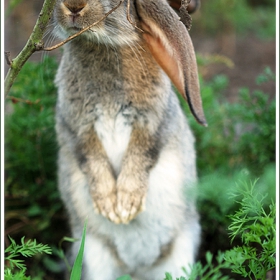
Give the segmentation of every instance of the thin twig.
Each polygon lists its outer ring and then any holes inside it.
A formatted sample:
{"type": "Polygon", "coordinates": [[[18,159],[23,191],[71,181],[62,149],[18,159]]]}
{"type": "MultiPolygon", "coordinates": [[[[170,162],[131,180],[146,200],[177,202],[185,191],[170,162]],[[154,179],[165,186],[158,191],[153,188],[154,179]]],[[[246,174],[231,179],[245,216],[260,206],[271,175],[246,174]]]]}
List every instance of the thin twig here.
{"type": "Polygon", "coordinates": [[[32,32],[26,44],[17,57],[11,60],[11,64],[5,79],[4,86],[5,96],[6,98],[15,80],[22,68],[25,63],[30,57],[33,53],[37,51],[42,45],[42,40],[43,34],[47,26],[52,15],[53,10],[56,0],[45,0],[42,7],[39,17],[38,17],[32,32]]]}
{"type": "Polygon", "coordinates": [[[78,32],[73,35],[70,36],[65,40],[51,47],[43,48],[44,51],[51,51],[58,48],[62,46],[68,42],[72,40],[88,30],[94,26],[98,24],[105,19],[112,13],[122,4],[124,0],[120,0],[119,4],[115,7],[113,8],[102,17],[102,18],[90,25],[78,32]]]}
{"type": "Polygon", "coordinates": [[[19,98],[12,96],[7,96],[7,99],[9,99],[14,103],[19,103],[17,102],[25,103],[30,105],[37,104],[40,102],[40,99],[35,100],[37,101],[32,101],[20,98],[19,98]]]}
{"type": "Polygon", "coordinates": [[[8,65],[11,66],[12,65],[12,61],[10,56],[10,52],[5,52],[4,55],[5,53],[5,58],[8,65]]]}
{"type": "Polygon", "coordinates": [[[127,19],[131,24],[135,28],[142,33],[144,33],[144,31],[135,24],[132,20],[130,16],[130,0],[128,0],[127,3],[127,19]]]}

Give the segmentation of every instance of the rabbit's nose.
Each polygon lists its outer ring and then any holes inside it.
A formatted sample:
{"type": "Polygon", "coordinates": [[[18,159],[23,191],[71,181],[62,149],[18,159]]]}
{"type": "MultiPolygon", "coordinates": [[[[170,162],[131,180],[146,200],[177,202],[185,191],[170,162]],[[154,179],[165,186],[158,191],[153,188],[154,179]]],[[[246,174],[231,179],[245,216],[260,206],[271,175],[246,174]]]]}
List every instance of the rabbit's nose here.
{"type": "Polygon", "coordinates": [[[64,4],[67,8],[70,11],[74,14],[78,14],[79,12],[83,10],[83,9],[86,5],[86,2],[84,1],[74,1],[74,4],[73,1],[65,1],[64,4]]]}

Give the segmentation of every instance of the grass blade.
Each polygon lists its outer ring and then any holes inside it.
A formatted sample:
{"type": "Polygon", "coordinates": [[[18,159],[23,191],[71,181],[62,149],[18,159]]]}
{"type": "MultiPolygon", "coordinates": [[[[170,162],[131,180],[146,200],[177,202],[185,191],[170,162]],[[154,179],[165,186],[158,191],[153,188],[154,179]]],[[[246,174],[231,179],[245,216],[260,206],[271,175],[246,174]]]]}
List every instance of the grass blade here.
{"type": "Polygon", "coordinates": [[[82,266],[83,258],[84,248],[86,232],[87,222],[85,222],[80,248],[77,256],[74,263],[71,274],[70,279],[71,280],[77,280],[81,279],[82,270],[82,266]]]}

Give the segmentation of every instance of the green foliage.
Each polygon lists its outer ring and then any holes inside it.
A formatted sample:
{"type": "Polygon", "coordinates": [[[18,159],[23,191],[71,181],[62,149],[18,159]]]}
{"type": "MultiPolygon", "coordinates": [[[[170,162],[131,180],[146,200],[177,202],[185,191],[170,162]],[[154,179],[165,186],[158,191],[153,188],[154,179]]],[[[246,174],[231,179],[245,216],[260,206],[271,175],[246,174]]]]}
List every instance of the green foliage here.
{"type": "Polygon", "coordinates": [[[234,27],[240,31],[249,24],[251,19],[250,15],[251,11],[246,1],[242,0],[214,0],[210,2],[206,1],[201,7],[201,12],[207,20],[202,21],[201,24],[202,27],[209,32],[213,32],[218,30],[221,31],[221,28],[227,28],[234,27]],[[217,17],[217,13],[219,14],[217,17]]]}
{"type": "Polygon", "coordinates": [[[191,266],[191,271],[188,277],[183,279],[186,280],[194,280],[198,279],[203,280],[228,280],[232,279],[231,277],[227,275],[223,275],[222,270],[226,268],[224,260],[224,253],[223,253],[219,251],[216,257],[215,263],[214,264],[213,258],[213,254],[208,251],[207,251],[205,255],[206,263],[205,265],[202,265],[200,261],[191,266]]]}
{"type": "Polygon", "coordinates": [[[3,279],[8,280],[28,280],[32,279],[30,277],[25,275],[26,270],[15,271],[17,272],[12,273],[11,269],[7,268],[6,268],[4,272],[4,276],[5,278],[3,279]]]}
{"type": "MultiPolygon", "coordinates": [[[[199,211],[204,218],[205,226],[210,233],[212,227],[215,231],[219,224],[223,228],[227,227],[229,222],[228,216],[238,205],[232,198],[230,194],[238,189],[236,182],[251,180],[252,176],[247,169],[244,169],[237,171],[230,175],[225,174],[219,171],[203,176],[200,180],[198,187],[198,195],[197,195],[199,211]]],[[[270,199],[275,197],[275,188],[276,182],[275,169],[275,165],[272,164],[267,166],[262,174],[255,187],[260,195],[267,195],[263,201],[263,205],[267,206],[270,202],[270,199]]]]}
{"type": "Polygon", "coordinates": [[[276,36],[276,11],[275,2],[274,0],[274,5],[271,5],[267,7],[260,6],[252,10],[252,22],[250,26],[250,30],[251,30],[259,37],[266,40],[268,39],[275,38],[276,36]]]}
{"type": "MultiPolygon", "coordinates": [[[[164,280],[172,280],[173,279],[171,274],[170,273],[166,273],[165,276],[164,280]]],[[[186,278],[182,277],[178,278],[175,279],[177,280],[186,280],[186,278]]]]}
{"type": "MultiPolygon", "coordinates": [[[[267,165],[275,162],[275,150],[276,136],[275,132],[276,128],[275,123],[276,104],[275,100],[270,101],[268,94],[258,90],[251,92],[247,88],[240,89],[238,101],[231,103],[224,100],[223,96],[228,86],[228,78],[223,75],[218,75],[208,82],[201,80],[201,93],[203,97],[203,104],[206,117],[209,126],[206,128],[198,126],[193,117],[189,117],[189,121],[196,136],[197,161],[200,177],[215,172],[218,168],[220,173],[233,173],[237,170],[246,169],[253,174],[258,176],[262,174],[267,165]]],[[[263,82],[276,78],[270,69],[265,69],[264,73],[257,77],[257,83],[263,82]]],[[[189,109],[185,102],[180,98],[187,114],[189,114],[189,109]]]]}
{"type": "Polygon", "coordinates": [[[232,152],[242,155],[242,160],[255,174],[260,172],[266,165],[275,161],[275,153],[276,133],[275,135],[276,127],[275,122],[276,104],[275,100],[271,102],[268,101],[268,95],[258,90],[254,91],[251,95],[248,89],[242,89],[240,92],[241,102],[231,107],[230,111],[233,115],[231,120],[235,125],[235,134],[238,140],[232,152]]]}
{"type": "MultiPolygon", "coordinates": [[[[63,260],[65,264],[68,271],[69,272],[71,272],[71,267],[66,256],[65,257],[65,253],[62,247],[62,243],[66,241],[66,242],[70,242],[72,243],[78,241],[78,239],[73,238],[64,236],[60,241],[59,244],[58,248],[56,247],[54,247],[54,254],[56,254],[59,258],[63,260]]],[[[82,240],[86,239],[85,238],[84,234],[82,237],[82,240]]],[[[54,267],[53,266],[53,264],[51,262],[50,268],[54,267]]],[[[84,243],[81,243],[81,247],[82,245],[84,243]]]]}
{"type": "Polygon", "coordinates": [[[273,81],[275,81],[275,75],[271,70],[269,67],[266,67],[263,72],[263,73],[260,74],[256,79],[256,84],[259,85],[263,83],[268,82],[272,80],[273,81]]]}
{"type": "MultiPolygon", "coordinates": [[[[5,148],[7,180],[9,192],[15,192],[20,195],[27,195],[27,189],[21,186],[28,185],[28,194],[31,190],[33,196],[37,197],[42,195],[37,186],[45,184],[47,179],[53,179],[55,172],[55,159],[53,155],[56,151],[54,124],[54,108],[56,96],[53,82],[56,64],[53,59],[49,58],[42,64],[27,63],[23,69],[15,84],[11,91],[10,100],[7,101],[6,106],[8,112],[5,119],[5,134],[6,144],[5,148]]],[[[44,188],[41,187],[42,193],[44,188]]]]}
{"type": "MultiPolygon", "coordinates": [[[[182,277],[178,280],[193,280],[198,279],[202,280],[215,279],[224,280],[237,279],[236,277],[232,278],[226,274],[226,270],[230,270],[231,274],[236,274],[247,279],[258,279],[265,280],[268,271],[275,268],[276,248],[276,207],[274,201],[271,201],[267,211],[264,207],[264,197],[260,194],[256,188],[256,182],[249,184],[245,183],[237,187],[233,195],[236,203],[240,205],[239,209],[233,214],[229,216],[231,222],[228,228],[230,236],[232,240],[240,235],[242,240],[242,245],[234,247],[224,252],[218,252],[214,263],[213,258],[213,254],[209,252],[205,253],[206,264],[203,266],[200,260],[192,266],[190,273],[185,272],[189,277],[182,277]]],[[[165,280],[173,280],[172,276],[167,274],[165,280]]]]}
{"type": "Polygon", "coordinates": [[[117,278],[116,280],[132,280],[131,276],[129,275],[124,275],[122,276],[117,278]]]}
{"type": "Polygon", "coordinates": [[[230,235],[232,241],[237,235],[241,235],[243,246],[237,246],[225,253],[225,259],[233,272],[241,275],[250,279],[261,279],[265,280],[267,272],[275,267],[276,243],[276,207],[273,201],[269,206],[269,211],[266,211],[263,207],[264,197],[254,190],[255,183],[250,186],[244,183],[243,188],[238,188],[239,192],[235,194],[235,198],[241,195],[243,200],[236,202],[240,204],[240,208],[232,215],[230,215],[231,223],[229,227],[230,235]]]}
{"type": "Polygon", "coordinates": [[[41,64],[27,63],[24,67],[16,82],[6,103],[5,130],[5,178],[6,188],[5,192],[7,197],[6,205],[7,209],[21,208],[21,215],[31,219],[37,225],[33,225],[44,234],[44,230],[50,226],[50,217],[54,215],[61,207],[58,192],[56,186],[56,153],[57,149],[56,144],[54,126],[54,109],[56,96],[53,82],[55,70],[57,64],[54,59],[48,58],[41,64]]]}
{"type": "Polygon", "coordinates": [[[78,254],[76,258],[71,272],[70,279],[70,280],[74,280],[81,279],[82,270],[83,258],[84,247],[85,243],[86,231],[87,223],[85,223],[83,231],[81,243],[78,254]]]}
{"type": "MultiPolygon", "coordinates": [[[[62,227],[64,224],[58,214],[62,207],[56,184],[56,158],[57,150],[54,126],[54,111],[56,99],[56,90],[53,82],[55,73],[57,66],[55,59],[47,57],[42,63],[37,63],[27,62],[17,79],[6,102],[5,127],[5,189],[6,227],[8,231],[17,223],[22,225],[18,229],[19,234],[13,233],[15,240],[19,240],[23,236],[27,236],[28,239],[38,239],[39,235],[42,243],[49,244],[53,243],[55,239],[59,240],[64,233],[52,229],[58,224],[62,227]]],[[[33,265],[30,274],[35,275],[41,275],[45,271],[50,259],[48,256],[42,255],[33,259],[33,265]]]]}
{"type": "Polygon", "coordinates": [[[20,256],[27,257],[32,257],[38,254],[51,254],[51,249],[48,245],[44,245],[39,243],[35,240],[29,240],[26,242],[24,241],[25,237],[21,237],[21,244],[17,245],[15,241],[10,237],[11,244],[5,249],[5,259],[7,266],[4,273],[5,275],[5,279],[13,279],[26,280],[31,278],[26,276],[25,277],[26,266],[23,260],[19,258],[20,256]]]}
{"type": "Polygon", "coordinates": [[[218,34],[236,33],[244,35],[251,34],[253,33],[262,38],[275,38],[276,30],[276,22],[275,3],[269,3],[266,5],[252,5],[246,0],[212,0],[203,2],[198,13],[193,15],[193,26],[194,32],[201,31],[208,34],[218,34]]]}
{"type": "Polygon", "coordinates": [[[15,9],[17,5],[21,3],[23,0],[10,0],[8,4],[8,6],[5,12],[6,12],[6,15],[9,16],[14,9],[15,9]]]}

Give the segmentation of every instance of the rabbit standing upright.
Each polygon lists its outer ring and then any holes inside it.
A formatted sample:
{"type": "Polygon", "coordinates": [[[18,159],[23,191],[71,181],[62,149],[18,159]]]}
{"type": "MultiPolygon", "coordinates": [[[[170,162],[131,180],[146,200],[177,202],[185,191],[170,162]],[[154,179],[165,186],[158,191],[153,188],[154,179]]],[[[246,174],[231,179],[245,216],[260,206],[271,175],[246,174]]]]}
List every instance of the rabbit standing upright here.
{"type": "MultiPolygon", "coordinates": [[[[130,274],[132,279],[145,280],[159,280],[164,278],[165,272],[171,273],[175,279],[183,274],[182,267],[187,267],[194,262],[200,238],[200,227],[194,199],[190,193],[196,181],[196,171],[194,139],[177,97],[172,88],[170,78],[178,90],[188,101],[190,109],[199,123],[206,125],[200,97],[196,62],[193,47],[187,30],[166,0],[125,0],[116,10],[100,23],[65,45],[63,55],[56,78],[58,93],[56,117],[56,127],[59,146],[59,187],[61,195],[70,217],[70,223],[73,237],[81,239],[84,224],[87,219],[87,228],[82,280],[113,280],[124,274],[130,274]],[[130,22],[127,17],[127,7],[129,7],[130,22]]],[[[57,0],[54,13],[55,33],[59,38],[64,39],[95,22],[119,3],[121,0],[57,0]]],[[[80,244],[76,241],[71,250],[72,261],[76,258],[80,244]]]]}

